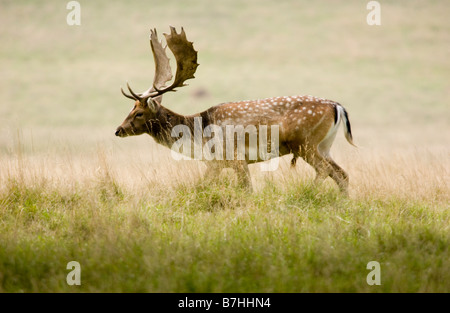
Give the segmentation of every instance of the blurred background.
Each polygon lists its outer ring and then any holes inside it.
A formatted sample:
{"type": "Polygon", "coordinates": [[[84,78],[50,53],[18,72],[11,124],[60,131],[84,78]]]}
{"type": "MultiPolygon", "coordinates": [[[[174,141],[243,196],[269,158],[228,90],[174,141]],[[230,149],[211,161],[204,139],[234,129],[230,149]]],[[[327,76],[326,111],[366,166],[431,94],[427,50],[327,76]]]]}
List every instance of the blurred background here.
{"type": "Polygon", "coordinates": [[[367,25],[367,1],[354,0],[316,1],[287,0],[283,1],[256,0],[240,1],[165,0],[112,2],[108,1],[81,1],[81,25],[68,26],[66,19],[69,12],[66,1],[16,1],[0,0],[0,132],[0,159],[16,155],[18,145],[22,154],[36,156],[81,155],[86,161],[102,147],[112,159],[122,157],[126,160],[143,158],[150,163],[161,154],[170,155],[168,149],[157,147],[148,135],[123,139],[114,137],[114,132],[132,108],[132,101],[121,95],[120,88],[128,81],[135,91],[144,91],[152,84],[154,67],[148,39],[150,28],[156,28],[160,34],[170,31],[168,26],[183,27],[199,54],[196,78],[188,81],[189,86],[164,96],[163,104],[178,113],[191,114],[223,102],[288,95],[312,95],[337,101],[344,105],[349,113],[357,150],[348,145],[340,131],[332,151],[339,156],[346,156],[344,163],[363,152],[387,155],[396,151],[406,154],[439,153],[441,162],[448,162],[448,158],[450,103],[450,7],[446,0],[381,1],[381,26],[367,25]]]}

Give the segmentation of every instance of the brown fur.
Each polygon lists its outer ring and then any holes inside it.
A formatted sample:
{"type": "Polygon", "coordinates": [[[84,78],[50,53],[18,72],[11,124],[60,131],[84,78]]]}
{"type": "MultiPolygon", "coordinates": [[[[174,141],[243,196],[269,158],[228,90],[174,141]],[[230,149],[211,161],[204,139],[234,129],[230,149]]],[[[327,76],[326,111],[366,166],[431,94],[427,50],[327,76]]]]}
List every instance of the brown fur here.
{"type": "MultiPolygon", "coordinates": [[[[250,149],[259,148],[259,133],[263,134],[262,125],[267,126],[267,134],[271,139],[271,126],[278,125],[279,137],[278,155],[294,154],[291,163],[295,167],[297,157],[301,157],[317,170],[316,182],[330,176],[337,183],[343,192],[347,192],[348,176],[330,157],[329,152],[340,122],[344,120],[345,137],[352,144],[350,123],[345,109],[334,101],[308,96],[277,97],[260,100],[233,102],[218,105],[198,114],[184,116],[171,111],[161,105],[162,94],[184,86],[186,80],[194,78],[194,74],[198,66],[197,55],[192,43],[188,41],[182,27],[180,35],[171,26],[171,34],[164,34],[168,46],[175,56],[177,67],[175,78],[169,86],[165,88],[165,83],[172,80],[170,62],[155,30],[151,31],[150,42],[155,62],[155,74],[152,86],[146,92],[137,94],[127,85],[130,95],[121,90],[125,97],[135,100],[135,106],[123,123],[116,131],[116,135],[121,137],[148,133],[160,144],[171,147],[177,139],[171,136],[173,127],[185,124],[194,135],[195,117],[201,117],[202,130],[210,124],[221,126],[224,141],[222,146],[225,160],[228,142],[235,144],[235,154],[232,160],[208,162],[207,177],[217,176],[219,165],[234,168],[237,172],[239,181],[248,186],[251,185],[248,167],[248,163],[263,161],[261,155],[254,159],[250,157],[250,149]],[[254,133],[245,137],[245,155],[238,156],[236,149],[237,143],[234,138],[226,138],[228,125],[235,126],[242,126],[242,130],[254,133]],[[258,142],[250,144],[250,137],[254,139],[258,142]]],[[[267,141],[268,152],[272,152],[271,141],[267,141]]],[[[203,143],[210,139],[203,138],[203,143]]],[[[190,152],[193,157],[195,149],[190,152]]]]}
{"type": "MultiPolygon", "coordinates": [[[[295,166],[297,157],[301,157],[315,169],[317,174],[316,181],[320,181],[329,176],[335,181],[343,192],[347,192],[348,184],[348,175],[331,158],[328,153],[335,135],[336,120],[340,121],[338,117],[340,105],[334,101],[308,96],[294,96],[290,97],[279,97],[260,100],[244,101],[220,104],[200,113],[187,116],[180,115],[164,107],[158,101],[142,102],[137,100],[133,109],[116,132],[116,135],[122,137],[146,133],[150,135],[160,144],[170,147],[177,139],[170,136],[172,128],[177,125],[188,125],[193,135],[194,117],[202,117],[202,129],[213,123],[223,128],[227,125],[241,125],[245,127],[249,125],[255,125],[257,129],[259,125],[279,125],[279,155],[293,154],[291,165],[295,166]]],[[[206,176],[211,177],[217,176],[218,167],[231,167],[236,170],[240,181],[247,186],[251,186],[248,168],[248,163],[257,162],[262,160],[249,160],[247,153],[246,160],[224,161],[209,161],[206,176]]],[[[346,131],[346,137],[351,143],[351,133],[347,126],[346,131]]],[[[246,145],[248,150],[248,139],[246,139],[246,145]]]]}

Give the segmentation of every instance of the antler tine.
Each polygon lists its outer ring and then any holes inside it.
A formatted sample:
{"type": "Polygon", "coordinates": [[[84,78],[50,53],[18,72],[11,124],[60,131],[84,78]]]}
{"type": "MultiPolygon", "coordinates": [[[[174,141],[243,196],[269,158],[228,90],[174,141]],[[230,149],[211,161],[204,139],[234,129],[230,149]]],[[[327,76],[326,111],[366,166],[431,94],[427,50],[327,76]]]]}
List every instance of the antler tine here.
{"type": "Polygon", "coordinates": [[[129,95],[125,93],[122,87],[120,88],[123,95],[128,98],[135,100],[138,100],[132,96],[129,95]]]}
{"type": "Polygon", "coordinates": [[[127,83],[127,87],[130,92],[131,93],[134,98],[135,96],[135,100],[139,100],[141,99],[141,95],[139,95],[133,92],[133,91],[130,86],[128,82],[127,83]]]}

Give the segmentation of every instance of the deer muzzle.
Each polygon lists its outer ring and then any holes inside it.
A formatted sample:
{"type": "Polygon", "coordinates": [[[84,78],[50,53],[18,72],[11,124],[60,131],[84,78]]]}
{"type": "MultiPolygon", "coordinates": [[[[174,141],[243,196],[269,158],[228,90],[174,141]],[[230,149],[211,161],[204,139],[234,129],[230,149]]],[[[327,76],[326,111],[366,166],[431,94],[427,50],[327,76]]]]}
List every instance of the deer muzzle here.
{"type": "Polygon", "coordinates": [[[116,131],[115,134],[115,135],[119,137],[123,137],[126,136],[126,132],[124,131],[123,127],[119,126],[116,131]]]}

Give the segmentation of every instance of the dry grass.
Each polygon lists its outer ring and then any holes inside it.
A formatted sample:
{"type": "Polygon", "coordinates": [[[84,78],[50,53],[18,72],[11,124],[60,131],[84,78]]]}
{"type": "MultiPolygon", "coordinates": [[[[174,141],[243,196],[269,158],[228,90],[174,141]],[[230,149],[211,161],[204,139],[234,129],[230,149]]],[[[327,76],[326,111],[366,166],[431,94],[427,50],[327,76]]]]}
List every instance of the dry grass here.
{"type": "Polygon", "coordinates": [[[346,162],[352,176],[350,198],[342,198],[331,180],[316,188],[311,185],[312,170],[299,164],[296,170],[289,169],[289,160],[283,160],[279,170],[269,175],[260,173],[255,165],[251,168],[255,189],[251,194],[237,186],[233,174],[225,171],[214,185],[201,183],[202,165],[189,161],[178,163],[170,159],[166,150],[156,154],[157,160],[135,154],[133,160],[116,158],[116,152],[98,148],[95,159],[80,156],[52,157],[18,156],[2,161],[0,200],[1,209],[0,291],[46,292],[63,291],[112,292],[362,292],[447,292],[449,287],[449,224],[447,173],[445,166],[430,166],[428,162],[438,160],[441,156],[429,154],[421,158],[398,154],[384,160],[363,154],[346,162]],[[82,286],[74,288],[65,284],[65,264],[74,259],[82,264],[82,286]],[[382,264],[382,285],[374,287],[365,284],[366,264],[374,259],[382,264]]]}
{"type": "MultiPolygon", "coordinates": [[[[158,145],[149,137],[144,138],[127,138],[124,147],[119,142],[106,147],[100,143],[93,151],[78,152],[68,145],[64,148],[59,147],[57,153],[26,153],[21,138],[10,150],[10,155],[1,159],[0,181],[5,182],[2,186],[7,186],[7,181],[18,178],[24,186],[33,186],[42,182],[50,182],[54,188],[63,188],[93,182],[99,177],[109,177],[118,183],[122,189],[130,193],[145,193],[158,185],[168,188],[173,188],[181,184],[193,184],[201,180],[206,167],[201,161],[177,161],[172,158],[169,149],[158,145]],[[133,146],[132,151],[128,146],[133,146]]],[[[393,196],[405,199],[411,199],[445,203],[449,201],[449,163],[444,161],[448,158],[448,150],[444,148],[438,149],[416,149],[418,148],[384,150],[384,154],[368,149],[351,147],[342,140],[338,143],[346,145],[342,151],[337,148],[338,152],[334,157],[348,172],[351,178],[350,193],[352,198],[366,199],[372,197],[388,197],[393,196]]],[[[299,162],[295,170],[290,167],[290,156],[280,158],[279,168],[273,172],[261,172],[258,164],[251,165],[250,169],[255,192],[260,190],[268,178],[281,186],[297,179],[306,181],[313,180],[315,174],[312,168],[305,162],[299,162]]],[[[325,183],[331,187],[335,184],[329,178],[325,183]]],[[[226,172],[221,175],[228,175],[234,175],[230,172],[226,172]]]]}
{"type": "Polygon", "coordinates": [[[202,0],[185,2],[169,1],[154,2],[150,9],[145,1],[117,4],[101,1],[82,3],[82,27],[70,27],[65,23],[66,7],[43,1],[26,2],[2,1],[0,36],[3,44],[0,54],[0,133],[0,291],[169,291],[289,292],[308,291],[449,292],[449,122],[449,5],[444,1],[409,1],[405,3],[382,3],[382,27],[367,27],[365,3],[358,1],[284,1],[245,1],[219,2],[206,6],[202,0]],[[294,94],[310,94],[339,101],[348,109],[358,150],[349,145],[340,133],[332,150],[335,160],[350,173],[350,198],[342,198],[330,179],[318,188],[311,186],[314,171],[302,161],[295,170],[289,169],[289,158],[282,158],[278,171],[262,174],[256,165],[250,167],[255,191],[249,194],[235,186],[233,174],[224,170],[216,184],[206,185],[201,182],[205,165],[194,161],[174,162],[168,149],[158,146],[148,137],[117,139],[112,135],[131,107],[118,88],[128,80],[136,90],[146,89],[151,80],[152,61],[146,40],[150,26],[166,32],[169,25],[184,26],[199,53],[200,66],[194,80],[180,92],[165,96],[164,103],[179,113],[194,113],[220,102],[294,94]],[[83,267],[82,286],[77,289],[65,284],[66,263],[77,259],[83,267]],[[382,286],[367,286],[365,265],[373,259],[382,263],[382,286]],[[207,92],[205,97],[194,96],[198,89],[207,92]]]}

